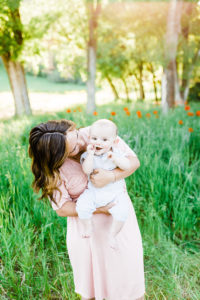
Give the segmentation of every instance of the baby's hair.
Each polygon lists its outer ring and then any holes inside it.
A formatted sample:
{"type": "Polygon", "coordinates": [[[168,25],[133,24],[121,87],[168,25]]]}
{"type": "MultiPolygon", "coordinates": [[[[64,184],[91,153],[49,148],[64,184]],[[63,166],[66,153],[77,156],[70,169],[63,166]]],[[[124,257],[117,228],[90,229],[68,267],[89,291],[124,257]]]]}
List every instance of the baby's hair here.
{"type": "Polygon", "coordinates": [[[118,131],[117,127],[115,123],[107,119],[100,119],[96,121],[91,125],[91,128],[97,125],[97,126],[99,125],[105,127],[109,127],[107,126],[113,127],[115,131],[115,133],[116,137],[118,135],[118,131]]]}

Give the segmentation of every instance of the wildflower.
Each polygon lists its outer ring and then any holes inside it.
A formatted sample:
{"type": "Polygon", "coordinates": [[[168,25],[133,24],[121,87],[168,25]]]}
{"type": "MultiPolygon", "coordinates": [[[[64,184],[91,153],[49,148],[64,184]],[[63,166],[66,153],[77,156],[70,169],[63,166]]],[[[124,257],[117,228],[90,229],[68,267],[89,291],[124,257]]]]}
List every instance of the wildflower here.
{"type": "Polygon", "coordinates": [[[178,123],[181,125],[183,125],[183,121],[181,120],[180,119],[178,123]]]}
{"type": "Polygon", "coordinates": [[[194,131],[193,128],[188,128],[188,129],[189,132],[193,132],[194,131]]]}
{"type": "Polygon", "coordinates": [[[141,111],[137,111],[136,113],[137,113],[138,118],[142,118],[142,116],[141,111]]]}
{"type": "Polygon", "coordinates": [[[130,116],[130,111],[126,111],[126,115],[129,116],[130,116]]]}
{"type": "Polygon", "coordinates": [[[71,113],[71,109],[67,109],[66,111],[67,113],[71,113]]]}
{"type": "Polygon", "coordinates": [[[73,112],[76,112],[76,109],[74,109],[73,112]]]}
{"type": "Polygon", "coordinates": [[[82,112],[82,110],[79,106],[78,111],[81,112],[82,112]]]}
{"type": "Polygon", "coordinates": [[[200,117],[198,116],[200,116],[200,111],[196,111],[196,116],[200,117]]]}
{"type": "Polygon", "coordinates": [[[190,110],[190,106],[189,105],[185,105],[185,109],[186,111],[190,110]]]}
{"type": "Polygon", "coordinates": [[[110,114],[113,116],[117,115],[116,114],[116,112],[112,111],[110,114]]]}
{"type": "Polygon", "coordinates": [[[153,111],[153,115],[154,113],[155,115],[159,112],[157,111],[153,111]]]}
{"type": "Polygon", "coordinates": [[[95,110],[93,113],[94,116],[97,116],[98,114],[97,110],[96,112],[95,110]]]}
{"type": "Polygon", "coordinates": [[[150,113],[147,113],[146,116],[148,118],[152,117],[151,116],[150,113]]]}
{"type": "Polygon", "coordinates": [[[194,113],[190,112],[188,112],[187,115],[190,116],[194,116],[194,113]]]}
{"type": "Polygon", "coordinates": [[[126,107],[123,108],[123,109],[125,112],[130,110],[126,107]]]}

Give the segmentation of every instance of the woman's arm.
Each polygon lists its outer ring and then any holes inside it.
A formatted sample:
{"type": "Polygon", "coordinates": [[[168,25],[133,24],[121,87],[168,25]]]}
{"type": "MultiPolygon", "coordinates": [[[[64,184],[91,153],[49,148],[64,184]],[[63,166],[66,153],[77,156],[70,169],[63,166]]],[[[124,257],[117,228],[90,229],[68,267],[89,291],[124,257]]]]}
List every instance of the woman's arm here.
{"type": "MultiPolygon", "coordinates": [[[[76,203],[71,201],[69,201],[65,203],[60,209],[56,210],[57,215],[63,217],[77,217],[78,215],[76,211],[76,203]]],[[[102,213],[110,216],[109,209],[115,205],[115,203],[111,203],[107,205],[102,207],[97,208],[94,214],[98,214],[102,213]]]]}
{"type": "Polygon", "coordinates": [[[108,184],[109,183],[122,179],[123,179],[129,176],[133,173],[139,168],[140,164],[140,163],[137,157],[135,156],[127,156],[130,160],[130,168],[126,170],[122,170],[118,168],[112,171],[109,171],[101,169],[97,169],[91,174],[90,179],[94,186],[99,188],[104,186],[108,184]]]}

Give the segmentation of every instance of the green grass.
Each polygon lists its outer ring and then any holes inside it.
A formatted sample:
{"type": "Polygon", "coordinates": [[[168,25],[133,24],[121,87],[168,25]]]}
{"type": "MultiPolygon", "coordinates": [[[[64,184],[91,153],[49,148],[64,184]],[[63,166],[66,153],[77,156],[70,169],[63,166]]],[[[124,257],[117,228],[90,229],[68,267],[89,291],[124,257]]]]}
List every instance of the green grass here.
{"type": "MultiPolygon", "coordinates": [[[[68,91],[70,91],[77,90],[77,91],[86,89],[85,85],[81,85],[69,83],[59,83],[52,81],[47,78],[34,76],[32,75],[26,74],[26,79],[29,92],[37,92],[58,93],[64,93],[68,91]]],[[[8,78],[4,68],[2,64],[0,62],[0,92],[10,91],[10,88],[8,78]]]]}
{"type": "MultiPolygon", "coordinates": [[[[197,116],[189,117],[183,108],[177,108],[166,117],[162,116],[158,108],[151,106],[143,106],[129,107],[132,116],[126,116],[122,105],[114,106],[102,106],[98,108],[98,116],[87,117],[84,112],[79,112],[67,114],[63,112],[57,114],[27,117],[1,122],[0,127],[0,220],[1,237],[0,242],[1,255],[0,262],[0,299],[80,299],[74,292],[73,276],[66,248],[66,218],[58,217],[48,203],[37,201],[37,197],[30,187],[32,180],[30,169],[30,161],[27,154],[28,138],[30,129],[38,123],[52,119],[69,118],[75,121],[78,126],[86,126],[97,118],[110,118],[110,111],[116,111],[116,116],[112,117],[119,129],[119,134],[137,153],[142,166],[137,170],[135,174],[126,179],[129,194],[134,205],[143,239],[146,286],[146,299],[189,300],[187,299],[200,300],[200,292],[200,178],[199,172],[200,166],[200,122],[197,116]],[[143,116],[140,120],[135,113],[139,108],[143,116]],[[158,110],[159,119],[153,113],[154,109],[158,110]],[[147,112],[152,113],[150,118],[144,117],[147,112]],[[188,127],[193,128],[194,132],[188,133],[188,127]],[[178,124],[178,120],[183,120],[183,125],[178,124]]],[[[199,110],[196,104],[191,104],[191,111],[199,110]]]]}

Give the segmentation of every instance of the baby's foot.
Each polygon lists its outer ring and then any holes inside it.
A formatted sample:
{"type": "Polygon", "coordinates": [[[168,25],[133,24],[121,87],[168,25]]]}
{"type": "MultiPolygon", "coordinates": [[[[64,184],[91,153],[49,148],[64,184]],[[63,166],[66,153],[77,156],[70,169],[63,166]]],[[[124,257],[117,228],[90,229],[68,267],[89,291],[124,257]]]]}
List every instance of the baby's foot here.
{"type": "Polygon", "coordinates": [[[88,230],[83,232],[82,234],[82,238],[90,238],[92,234],[92,229],[88,229],[88,230]]]}
{"type": "Polygon", "coordinates": [[[109,240],[109,243],[110,247],[114,250],[118,250],[118,245],[117,241],[115,237],[111,236],[109,240]]]}

